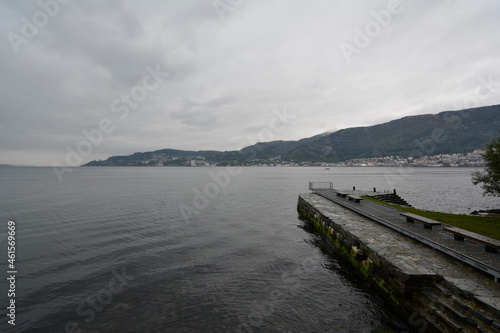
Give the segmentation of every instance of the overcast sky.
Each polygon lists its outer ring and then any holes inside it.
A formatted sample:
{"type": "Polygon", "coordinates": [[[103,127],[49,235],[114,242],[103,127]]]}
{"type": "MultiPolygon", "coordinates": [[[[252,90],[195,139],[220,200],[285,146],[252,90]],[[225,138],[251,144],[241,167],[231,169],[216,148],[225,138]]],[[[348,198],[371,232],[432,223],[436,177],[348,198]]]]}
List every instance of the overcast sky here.
{"type": "Polygon", "coordinates": [[[0,1],[0,101],[0,163],[32,165],[50,165],[55,161],[65,165],[69,150],[76,152],[84,162],[99,158],[167,148],[190,150],[235,150],[257,139],[294,140],[344,128],[377,124],[406,116],[500,103],[500,70],[500,1],[315,1],[236,0],[182,1],[42,1],[0,1]]]}

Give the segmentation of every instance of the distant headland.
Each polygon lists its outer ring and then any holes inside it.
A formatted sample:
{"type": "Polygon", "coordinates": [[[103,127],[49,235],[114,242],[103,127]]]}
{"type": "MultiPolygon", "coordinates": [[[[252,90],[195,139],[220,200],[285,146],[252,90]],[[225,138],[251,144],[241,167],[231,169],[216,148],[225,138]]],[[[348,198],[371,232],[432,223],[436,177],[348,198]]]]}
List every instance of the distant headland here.
{"type": "Polygon", "coordinates": [[[126,156],[112,156],[105,160],[94,160],[82,166],[224,166],[228,165],[251,166],[255,165],[268,166],[302,166],[306,165],[327,166],[482,166],[481,153],[488,143],[500,134],[500,105],[454,111],[446,111],[436,114],[409,116],[374,126],[347,128],[331,133],[325,133],[296,141],[275,141],[258,143],[236,151],[188,151],[172,149],[165,149],[148,152],[139,152],[126,156]]]}

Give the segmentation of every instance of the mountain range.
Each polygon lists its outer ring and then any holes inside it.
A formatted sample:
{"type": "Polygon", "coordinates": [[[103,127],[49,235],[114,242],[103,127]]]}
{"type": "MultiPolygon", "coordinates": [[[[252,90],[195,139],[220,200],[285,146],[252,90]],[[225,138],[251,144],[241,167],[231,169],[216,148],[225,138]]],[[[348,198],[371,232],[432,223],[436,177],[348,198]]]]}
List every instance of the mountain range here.
{"type": "Polygon", "coordinates": [[[344,129],[331,133],[326,133],[295,141],[277,141],[257,143],[237,151],[187,151],[171,149],[135,153],[127,156],[113,156],[105,160],[98,160],[87,163],[83,166],[112,166],[193,165],[192,160],[211,165],[240,165],[287,161],[297,163],[306,161],[313,162],[339,162],[357,158],[392,156],[411,157],[428,156],[440,154],[463,153],[485,148],[487,144],[500,135],[500,105],[495,105],[456,111],[446,111],[436,114],[409,116],[377,125],[344,129]]]}

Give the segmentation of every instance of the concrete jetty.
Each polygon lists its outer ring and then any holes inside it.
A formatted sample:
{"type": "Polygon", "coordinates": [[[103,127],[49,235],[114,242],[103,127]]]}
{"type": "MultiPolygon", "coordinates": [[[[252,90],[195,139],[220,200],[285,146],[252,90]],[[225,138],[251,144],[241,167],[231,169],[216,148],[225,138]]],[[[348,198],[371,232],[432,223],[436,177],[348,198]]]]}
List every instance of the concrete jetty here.
{"type": "MultiPolygon", "coordinates": [[[[340,191],[333,189],[320,189],[313,192],[320,195],[331,201],[343,206],[385,226],[404,234],[425,244],[432,248],[442,252],[476,268],[492,276],[498,282],[500,279],[500,253],[484,251],[484,247],[479,243],[472,241],[456,241],[452,234],[446,231],[450,227],[437,221],[430,220],[422,218],[429,221],[424,223],[424,228],[419,225],[405,222],[409,219],[402,216],[400,210],[373,202],[369,201],[365,201],[361,203],[346,199],[348,196],[358,198],[362,195],[368,195],[366,192],[353,190],[354,191],[340,191]]],[[[490,240],[495,243],[500,243],[495,240],[490,240]]]]}
{"type": "MultiPolygon", "coordinates": [[[[324,187],[315,193],[299,194],[298,211],[318,229],[330,250],[338,252],[374,286],[394,307],[419,332],[500,332],[500,291],[498,282],[472,265],[463,262],[431,247],[395,229],[390,228],[346,206],[351,205],[359,210],[368,202],[357,203],[335,195],[332,199],[318,192],[335,190],[324,187]],[[345,205],[339,204],[342,200],[349,203],[345,205]]],[[[422,227],[407,223],[411,227],[423,229],[422,227]]],[[[489,253],[491,259],[500,253],[489,253]]],[[[429,234],[437,230],[424,230],[429,234]]]]}

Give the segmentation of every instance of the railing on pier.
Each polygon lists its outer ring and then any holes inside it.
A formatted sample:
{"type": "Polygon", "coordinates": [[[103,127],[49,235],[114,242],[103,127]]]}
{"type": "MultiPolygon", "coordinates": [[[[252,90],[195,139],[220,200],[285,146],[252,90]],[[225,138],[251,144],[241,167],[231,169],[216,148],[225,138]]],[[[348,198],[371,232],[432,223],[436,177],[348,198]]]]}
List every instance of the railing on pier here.
{"type": "Polygon", "coordinates": [[[333,183],[331,182],[309,182],[309,190],[314,191],[314,190],[318,190],[333,189],[333,183]]]}

